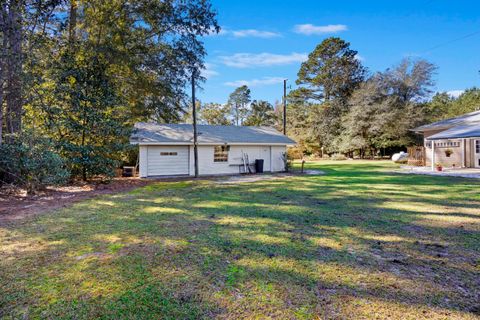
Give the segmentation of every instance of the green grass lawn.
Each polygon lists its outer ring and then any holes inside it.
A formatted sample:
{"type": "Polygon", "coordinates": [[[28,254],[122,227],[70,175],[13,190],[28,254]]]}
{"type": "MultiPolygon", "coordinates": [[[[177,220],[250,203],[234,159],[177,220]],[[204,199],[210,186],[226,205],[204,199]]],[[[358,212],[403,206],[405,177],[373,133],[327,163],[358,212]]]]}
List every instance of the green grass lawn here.
{"type": "Polygon", "coordinates": [[[395,166],[387,162],[350,161],[336,162],[309,163],[308,168],[326,171],[324,176],[299,176],[245,184],[225,185],[214,181],[162,182],[127,193],[109,195],[78,203],[70,207],[0,227],[0,318],[31,319],[197,319],[201,318],[296,319],[477,319],[480,314],[480,180],[397,174],[389,173],[395,166]]]}

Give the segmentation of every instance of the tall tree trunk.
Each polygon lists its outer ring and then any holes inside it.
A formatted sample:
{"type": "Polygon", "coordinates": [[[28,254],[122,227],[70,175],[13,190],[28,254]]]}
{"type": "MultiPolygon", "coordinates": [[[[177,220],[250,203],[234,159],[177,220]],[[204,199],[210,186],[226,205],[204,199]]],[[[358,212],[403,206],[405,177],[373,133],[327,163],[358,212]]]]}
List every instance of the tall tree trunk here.
{"type": "Polygon", "coordinates": [[[3,141],[3,125],[4,95],[5,73],[5,63],[6,53],[8,42],[8,38],[6,30],[6,13],[7,15],[6,7],[6,3],[2,2],[0,10],[0,32],[2,47],[0,53],[0,146],[3,141]]]}
{"type": "MultiPolygon", "coordinates": [[[[0,66],[0,69],[2,69],[0,72],[0,146],[2,145],[3,139],[3,83],[2,85],[3,81],[2,76],[3,66],[0,66]]],[[[1,61],[0,63],[1,65],[1,61]]]]}
{"type": "Polygon", "coordinates": [[[76,40],[76,36],[77,18],[78,5],[77,0],[70,0],[69,19],[69,42],[71,47],[76,40]]]}
{"type": "Polygon", "coordinates": [[[22,75],[23,55],[22,48],[23,40],[22,17],[23,1],[19,0],[12,0],[9,6],[7,24],[7,28],[8,44],[7,48],[8,52],[5,63],[7,68],[7,87],[5,99],[7,106],[6,110],[7,132],[11,134],[20,132],[23,110],[23,90],[22,75]]]}

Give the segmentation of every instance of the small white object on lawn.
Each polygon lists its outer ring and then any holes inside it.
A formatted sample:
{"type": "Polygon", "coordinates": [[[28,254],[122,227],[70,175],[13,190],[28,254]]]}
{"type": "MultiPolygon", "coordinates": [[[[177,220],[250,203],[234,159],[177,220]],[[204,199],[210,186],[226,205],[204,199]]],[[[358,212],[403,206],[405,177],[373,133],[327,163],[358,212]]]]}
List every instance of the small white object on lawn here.
{"type": "Polygon", "coordinates": [[[392,161],[396,163],[406,163],[408,160],[408,153],[406,153],[402,151],[403,152],[397,153],[395,153],[392,157],[392,161]]]}

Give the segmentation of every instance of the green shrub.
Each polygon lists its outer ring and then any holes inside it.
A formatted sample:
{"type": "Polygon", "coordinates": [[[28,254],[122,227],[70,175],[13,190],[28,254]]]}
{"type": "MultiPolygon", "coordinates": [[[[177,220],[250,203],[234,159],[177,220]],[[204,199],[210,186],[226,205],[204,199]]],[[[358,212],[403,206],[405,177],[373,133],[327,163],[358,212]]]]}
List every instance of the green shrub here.
{"type": "Polygon", "coordinates": [[[100,176],[100,177],[109,179],[115,177],[115,169],[119,167],[120,161],[112,158],[112,156],[116,152],[108,147],[92,145],[78,146],[69,143],[61,144],[62,155],[67,159],[67,164],[70,171],[74,177],[80,177],[85,181],[91,178],[100,176]]]}
{"type": "Polygon", "coordinates": [[[332,160],[347,160],[347,157],[346,156],[342,154],[336,153],[337,154],[333,154],[330,158],[332,160]]]}
{"type": "Polygon", "coordinates": [[[301,148],[297,147],[291,147],[293,148],[288,148],[287,151],[288,157],[291,159],[302,159],[304,156],[303,150],[301,148]]]}
{"type": "Polygon", "coordinates": [[[7,142],[0,145],[0,181],[12,183],[20,187],[26,188],[28,193],[32,193],[49,185],[57,185],[65,183],[68,179],[70,175],[69,171],[65,168],[65,163],[61,156],[57,154],[54,150],[53,144],[50,140],[36,136],[28,132],[18,136],[8,137],[7,142]]]}
{"type": "Polygon", "coordinates": [[[322,159],[322,157],[321,154],[320,154],[314,153],[316,154],[311,154],[307,156],[304,157],[305,160],[310,161],[314,161],[323,159],[327,159],[330,157],[326,154],[324,154],[322,159]]]}

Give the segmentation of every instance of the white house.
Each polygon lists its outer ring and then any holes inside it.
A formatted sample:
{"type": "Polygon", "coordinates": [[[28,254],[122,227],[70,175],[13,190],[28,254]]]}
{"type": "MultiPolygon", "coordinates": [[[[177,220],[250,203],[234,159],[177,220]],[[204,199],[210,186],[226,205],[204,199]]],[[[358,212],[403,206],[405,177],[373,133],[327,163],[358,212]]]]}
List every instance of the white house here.
{"type": "MultiPolygon", "coordinates": [[[[285,171],[284,155],[288,145],[296,145],[294,141],[271,127],[198,125],[198,159],[199,175],[237,174],[245,171],[245,158],[250,165],[258,159],[264,159],[264,172],[278,172],[285,171]]],[[[137,123],[130,138],[130,144],[139,145],[139,167],[140,177],[194,175],[193,125],[188,124],[173,124],[137,123]]]]}
{"type": "Polygon", "coordinates": [[[413,129],[417,133],[424,135],[425,159],[426,166],[431,166],[433,171],[436,164],[439,164],[445,167],[468,168],[480,168],[480,111],[476,111],[456,117],[436,122],[413,129]]]}

